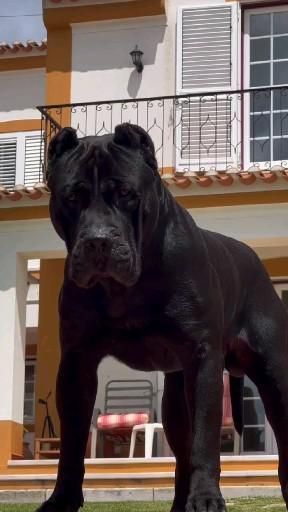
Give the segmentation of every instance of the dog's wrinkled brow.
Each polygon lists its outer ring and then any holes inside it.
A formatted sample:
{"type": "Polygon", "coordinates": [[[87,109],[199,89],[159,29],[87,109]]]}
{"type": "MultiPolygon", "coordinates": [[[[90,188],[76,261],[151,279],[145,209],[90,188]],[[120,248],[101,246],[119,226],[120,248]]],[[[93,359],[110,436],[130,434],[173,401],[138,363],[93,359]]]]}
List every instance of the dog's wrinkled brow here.
{"type": "Polygon", "coordinates": [[[93,183],[93,187],[97,192],[99,178],[98,174],[99,160],[101,149],[100,147],[94,144],[83,144],[84,148],[82,155],[79,159],[79,163],[80,171],[82,170],[85,175],[89,180],[89,181],[93,183]]]}
{"type": "Polygon", "coordinates": [[[95,154],[96,148],[94,145],[90,144],[84,144],[83,142],[82,147],[83,153],[79,160],[79,163],[82,164],[87,164],[90,160],[95,159],[95,154]]]}

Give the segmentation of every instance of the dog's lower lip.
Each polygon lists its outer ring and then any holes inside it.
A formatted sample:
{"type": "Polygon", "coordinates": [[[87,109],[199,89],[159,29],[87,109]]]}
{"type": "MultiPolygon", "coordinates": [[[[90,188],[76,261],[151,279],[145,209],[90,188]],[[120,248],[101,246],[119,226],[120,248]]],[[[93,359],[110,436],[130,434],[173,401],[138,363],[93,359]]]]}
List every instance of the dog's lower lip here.
{"type": "Polygon", "coordinates": [[[99,281],[109,277],[109,274],[108,274],[104,272],[100,272],[96,274],[95,274],[88,279],[86,286],[87,287],[89,288],[96,285],[99,281]]]}

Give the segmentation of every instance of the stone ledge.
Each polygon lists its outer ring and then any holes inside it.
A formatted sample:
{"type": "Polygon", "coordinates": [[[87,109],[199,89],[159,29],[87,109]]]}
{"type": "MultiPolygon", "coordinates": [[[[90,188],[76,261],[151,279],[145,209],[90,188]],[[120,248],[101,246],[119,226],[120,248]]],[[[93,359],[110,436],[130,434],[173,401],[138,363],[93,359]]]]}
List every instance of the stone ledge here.
{"type": "MultiPolygon", "coordinates": [[[[149,502],[156,501],[173,501],[174,489],[172,488],[166,488],[128,489],[130,488],[122,489],[84,489],[84,497],[86,502],[110,502],[145,501],[149,502]]],[[[225,485],[222,489],[223,496],[227,499],[263,497],[281,497],[281,491],[279,486],[260,486],[256,487],[242,486],[229,487],[225,485]]],[[[52,490],[13,490],[9,491],[0,491],[0,503],[40,503],[51,496],[52,490]]]]}
{"type": "Polygon", "coordinates": [[[0,491],[0,503],[9,503],[13,504],[16,503],[39,503],[45,500],[46,496],[46,490],[23,490],[7,491],[3,490],[5,491],[0,491]]]}

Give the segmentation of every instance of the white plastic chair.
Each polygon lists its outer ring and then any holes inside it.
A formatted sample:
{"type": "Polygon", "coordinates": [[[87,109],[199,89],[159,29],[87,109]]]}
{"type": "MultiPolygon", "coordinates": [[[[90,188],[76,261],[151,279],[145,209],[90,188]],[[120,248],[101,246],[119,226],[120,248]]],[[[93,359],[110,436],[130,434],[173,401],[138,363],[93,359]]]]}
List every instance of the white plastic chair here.
{"type": "Polygon", "coordinates": [[[147,423],[145,424],[135,425],[132,430],[131,440],[130,445],[129,458],[133,458],[135,448],[137,433],[140,432],[144,432],[145,440],[145,458],[151,458],[152,456],[153,443],[154,439],[154,434],[157,432],[162,432],[164,435],[163,425],[160,423],[147,423]]]}

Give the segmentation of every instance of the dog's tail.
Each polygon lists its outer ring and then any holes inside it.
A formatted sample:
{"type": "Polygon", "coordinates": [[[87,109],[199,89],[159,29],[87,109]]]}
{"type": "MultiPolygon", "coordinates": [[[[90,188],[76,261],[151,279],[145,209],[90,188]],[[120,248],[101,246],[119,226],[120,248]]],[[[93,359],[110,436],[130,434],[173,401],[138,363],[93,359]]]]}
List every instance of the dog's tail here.
{"type": "Polygon", "coordinates": [[[230,386],[230,391],[232,410],[232,414],[233,418],[234,426],[239,435],[241,436],[243,432],[243,406],[244,384],[244,377],[234,377],[231,375],[229,376],[230,386]]]}

